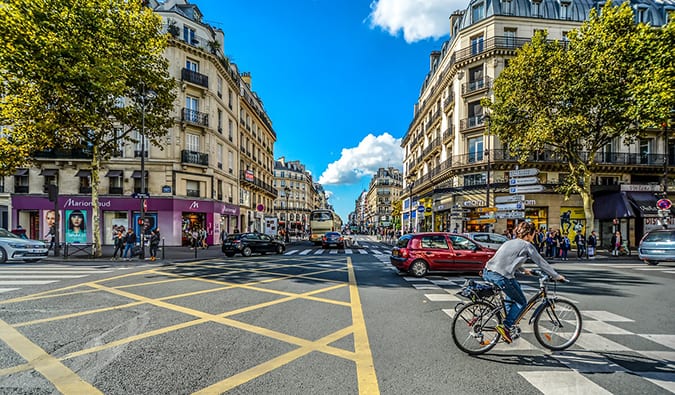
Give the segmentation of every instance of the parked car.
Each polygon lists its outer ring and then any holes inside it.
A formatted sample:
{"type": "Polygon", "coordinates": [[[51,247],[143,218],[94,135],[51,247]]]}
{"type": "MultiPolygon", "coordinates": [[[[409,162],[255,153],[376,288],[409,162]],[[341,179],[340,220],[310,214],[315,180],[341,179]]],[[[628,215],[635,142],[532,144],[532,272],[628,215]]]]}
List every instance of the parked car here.
{"type": "Polygon", "coordinates": [[[500,234],[487,232],[468,232],[470,233],[465,233],[470,239],[478,243],[483,246],[493,249],[497,250],[504,243],[509,240],[506,236],[500,234]]]}
{"type": "Polygon", "coordinates": [[[344,243],[344,237],[338,232],[326,232],[322,237],[321,243],[323,249],[330,248],[332,245],[339,249],[344,249],[345,244],[344,243]]]}
{"type": "Polygon", "coordinates": [[[484,268],[487,261],[495,254],[496,250],[480,245],[464,235],[439,232],[407,234],[400,237],[392,251],[390,258],[390,263],[402,272],[407,272],[417,277],[421,277],[430,272],[464,271],[479,272],[484,268]]]}
{"type": "Polygon", "coordinates": [[[16,261],[35,262],[48,256],[48,248],[46,244],[41,241],[22,238],[6,229],[0,228],[0,264],[9,261],[16,261]]]}
{"type": "Polygon", "coordinates": [[[651,265],[656,265],[660,262],[665,261],[675,262],[675,229],[662,229],[660,230],[654,230],[644,235],[639,244],[638,250],[639,258],[647,263],[651,265]]]}
{"type": "Polygon", "coordinates": [[[273,252],[281,255],[285,250],[285,245],[282,241],[265,234],[257,233],[239,233],[237,234],[230,234],[224,241],[221,249],[225,254],[226,256],[231,257],[240,252],[244,256],[249,256],[253,253],[260,253],[264,254],[268,252],[273,252]]]}

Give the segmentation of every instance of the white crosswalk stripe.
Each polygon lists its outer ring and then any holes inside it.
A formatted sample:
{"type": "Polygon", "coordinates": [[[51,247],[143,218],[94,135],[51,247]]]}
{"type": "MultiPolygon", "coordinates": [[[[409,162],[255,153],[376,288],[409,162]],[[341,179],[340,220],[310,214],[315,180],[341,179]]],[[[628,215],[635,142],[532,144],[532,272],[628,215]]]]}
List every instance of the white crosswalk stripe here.
{"type": "Polygon", "coordinates": [[[88,268],[52,265],[54,266],[28,266],[0,268],[0,293],[7,293],[21,289],[27,286],[47,285],[68,279],[73,279],[84,278],[90,275],[108,273],[114,270],[109,268],[104,269],[92,267],[88,268]]]}

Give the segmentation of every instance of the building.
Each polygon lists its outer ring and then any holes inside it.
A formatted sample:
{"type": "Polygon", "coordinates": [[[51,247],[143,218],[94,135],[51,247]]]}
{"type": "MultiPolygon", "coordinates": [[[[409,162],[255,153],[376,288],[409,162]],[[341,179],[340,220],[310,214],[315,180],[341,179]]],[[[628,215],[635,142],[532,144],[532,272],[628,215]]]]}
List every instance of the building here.
{"type": "MultiPolygon", "coordinates": [[[[462,229],[503,231],[514,226],[519,221],[528,220],[540,227],[567,230],[596,228],[606,246],[613,230],[619,229],[634,246],[644,232],[657,226],[654,193],[660,191],[661,178],[665,172],[672,190],[675,159],[673,139],[666,143],[660,130],[627,146],[618,139],[604,149],[593,182],[596,224],[586,224],[581,197],[573,195],[568,201],[553,190],[567,174],[568,170],[547,152],[532,158],[521,168],[536,169],[540,187],[532,188],[525,195],[525,209],[497,211],[495,205],[509,199],[509,181],[518,164],[496,137],[487,135],[487,123],[480,100],[491,95],[492,82],[506,66],[510,57],[539,30],[547,30],[550,38],[564,40],[567,32],[580,26],[592,7],[602,7],[603,2],[540,0],[536,1],[510,0],[491,2],[472,0],[464,10],[454,12],[450,17],[451,36],[440,49],[430,54],[430,69],[424,79],[409,127],[402,141],[404,153],[404,201],[402,209],[402,224],[420,230],[462,229]],[[670,161],[664,172],[664,159],[670,157],[670,161]],[[425,216],[416,215],[419,208],[425,216]]],[[[660,26],[667,21],[667,9],[672,9],[673,2],[631,1],[638,21],[660,26]]]]}
{"type": "Polygon", "coordinates": [[[286,161],[285,157],[281,157],[274,163],[274,186],[279,194],[274,203],[274,211],[278,219],[279,228],[289,232],[289,235],[300,235],[308,231],[309,225],[309,215],[311,211],[318,208],[322,198],[319,197],[315,187],[311,173],[306,168],[300,161],[286,161]]]}
{"type": "Polygon", "coordinates": [[[367,231],[374,234],[381,234],[388,229],[392,229],[394,220],[392,219],[393,202],[399,200],[402,186],[402,174],[400,170],[392,167],[386,168],[379,168],[370,181],[368,190],[365,196],[365,222],[367,231]]]}
{"type": "MultiPolygon", "coordinates": [[[[127,143],[120,145],[118,154],[101,165],[99,198],[102,244],[111,244],[113,225],[139,228],[141,200],[133,198],[132,194],[141,192],[141,178],[143,176],[149,197],[146,201],[146,216],[153,226],[159,226],[166,245],[188,245],[192,229],[207,229],[209,244],[217,243],[221,232],[238,230],[262,230],[264,216],[272,214],[277,192],[273,187],[273,150],[276,136],[261,100],[252,89],[250,74],[239,72],[238,67],[223,54],[224,32],[204,22],[198,7],[183,0],[169,0],[165,2],[149,1],[148,5],[163,19],[165,31],[170,35],[165,55],[169,62],[170,74],[176,79],[179,91],[174,113],[175,122],[164,138],[161,147],[127,143]],[[145,174],[141,174],[140,157],[145,156],[145,174]]],[[[36,168],[19,169],[0,184],[10,195],[11,226],[21,224],[32,238],[41,239],[46,232],[45,220],[48,210],[55,208],[45,192],[45,185],[55,184],[59,187],[58,208],[65,223],[73,212],[82,213],[86,223],[91,217],[91,152],[53,150],[35,153],[36,168]]],[[[87,227],[86,238],[77,241],[92,241],[91,227],[87,227]]],[[[70,241],[66,232],[64,241],[70,241]]],[[[134,136],[140,141],[141,133],[134,136]]]]}

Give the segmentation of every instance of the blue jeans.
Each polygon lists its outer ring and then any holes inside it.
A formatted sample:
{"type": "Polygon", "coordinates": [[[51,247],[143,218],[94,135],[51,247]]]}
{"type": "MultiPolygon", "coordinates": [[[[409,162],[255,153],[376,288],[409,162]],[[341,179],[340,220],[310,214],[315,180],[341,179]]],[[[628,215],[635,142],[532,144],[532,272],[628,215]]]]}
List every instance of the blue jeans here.
{"type": "Polygon", "coordinates": [[[125,247],[123,255],[124,258],[127,258],[127,252],[131,252],[129,255],[131,256],[133,252],[132,253],[132,249],[134,245],[135,244],[126,244],[125,247]]]}
{"type": "Polygon", "coordinates": [[[502,289],[505,295],[505,301],[506,317],[503,323],[508,328],[514,325],[516,319],[527,304],[527,300],[518,282],[515,278],[511,279],[505,277],[498,273],[484,269],[483,279],[496,285],[502,289]]]}

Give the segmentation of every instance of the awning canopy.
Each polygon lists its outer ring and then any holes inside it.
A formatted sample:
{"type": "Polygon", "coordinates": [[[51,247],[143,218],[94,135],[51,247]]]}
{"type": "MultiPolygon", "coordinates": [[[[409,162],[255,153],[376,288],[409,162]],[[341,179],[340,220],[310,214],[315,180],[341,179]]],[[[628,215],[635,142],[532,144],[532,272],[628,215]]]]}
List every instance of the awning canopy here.
{"type": "Polygon", "coordinates": [[[657,216],[659,210],[656,204],[658,199],[653,193],[647,192],[628,192],[627,196],[632,206],[636,208],[642,215],[657,216]]]}
{"type": "Polygon", "coordinates": [[[123,175],[123,170],[109,170],[107,174],[106,173],[106,177],[115,178],[122,177],[123,175]]]}
{"type": "Polygon", "coordinates": [[[24,176],[28,174],[29,170],[27,169],[16,169],[14,176],[24,176]]]}
{"type": "Polygon", "coordinates": [[[610,220],[616,218],[631,218],[636,216],[634,211],[629,202],[625,192],[617,192],[604,195],[599,195],[594,198],[593,209],[595,218],[601,220],[610,220]]]}
{"type": "Polygon", "coordinates": [[[59,170],[57,169],[43,169],[40,174],[41,175],[47,177],[51,177],[57,175],[59,170]]]}
{"type": "MultiPolygon", "coordinates": [[[[131,178],[141,178],[141,171],[139,170],[135,170],[132,174],[131,178]]],[[[146,177],[147,179],[148,172],[147,170],[144,171],[146,177]]]]}
{"type": "Polygon", "coordinates": [[[76,177],[81,177],[79,178],[86,177],[91,177],[91,170],[81,169],[76,173],[76,177]]]}

